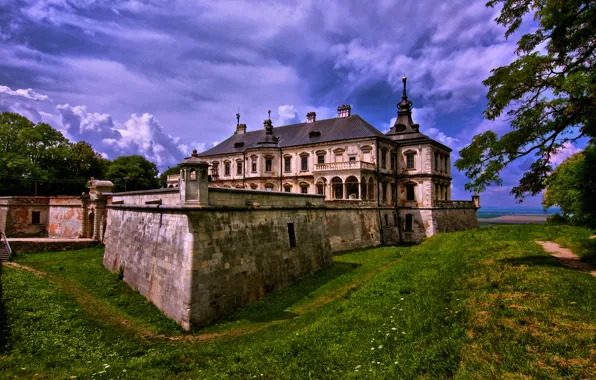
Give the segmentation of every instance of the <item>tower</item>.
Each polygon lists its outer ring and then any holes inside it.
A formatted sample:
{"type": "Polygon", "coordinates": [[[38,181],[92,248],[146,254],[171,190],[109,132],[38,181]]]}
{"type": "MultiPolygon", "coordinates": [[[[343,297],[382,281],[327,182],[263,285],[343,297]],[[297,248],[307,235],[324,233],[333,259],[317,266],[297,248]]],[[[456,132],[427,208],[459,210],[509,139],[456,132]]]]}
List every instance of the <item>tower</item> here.
{"type": "Polygon", "coordinates": [[[205,161],[199,159],[196,149],[194,149],[191,155],[179,164],[180,168],[180,203],[186,205],[206,205],[209,203],[208,190],[208,179],[207,170],[210,165],[205,161]]]}

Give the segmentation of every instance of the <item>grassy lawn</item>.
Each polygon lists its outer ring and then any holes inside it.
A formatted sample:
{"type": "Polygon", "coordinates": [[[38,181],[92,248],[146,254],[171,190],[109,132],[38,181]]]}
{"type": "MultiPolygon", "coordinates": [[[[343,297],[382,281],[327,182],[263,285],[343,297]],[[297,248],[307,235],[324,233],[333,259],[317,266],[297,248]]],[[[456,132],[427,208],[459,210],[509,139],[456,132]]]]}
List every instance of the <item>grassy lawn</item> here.
{"type": "Polygon", "coordinates": [[[169,320],[150,303],[101,267],[102,251],[98,248],[69,252],[19,256],[16,262],[47,274],[40,277],[26,271],[2,267],[2,293],[0,316],[5,315],[7,323],[0,327],[0,373],[3,378],[48,378],[142,379],[251,378],[267,379],[324,378],[429,378],[590,378],[596,375],[596,278],[560,266],[557,260],[547,255],[533,240],[549,240],[564,245],[590,261],[594,256],[594,240],[586,229],[561,226],[527,225],[499,226],[436,236],[415,247],[389,247],[357,251],[335,256],[334,266],[221,319],[217,324],[188,335],[169,320]]]}

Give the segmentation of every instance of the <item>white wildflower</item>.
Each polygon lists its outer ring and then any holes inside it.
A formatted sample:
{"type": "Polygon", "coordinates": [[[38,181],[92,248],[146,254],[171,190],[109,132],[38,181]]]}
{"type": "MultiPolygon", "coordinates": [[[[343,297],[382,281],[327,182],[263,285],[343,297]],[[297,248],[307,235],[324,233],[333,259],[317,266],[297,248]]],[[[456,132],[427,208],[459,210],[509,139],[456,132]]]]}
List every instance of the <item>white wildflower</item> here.
{"type": "Polygon", "coordinates": [[[382,349],[383,347],[383,345],[379,345],[378,348],[378,349],[382,349]]]}

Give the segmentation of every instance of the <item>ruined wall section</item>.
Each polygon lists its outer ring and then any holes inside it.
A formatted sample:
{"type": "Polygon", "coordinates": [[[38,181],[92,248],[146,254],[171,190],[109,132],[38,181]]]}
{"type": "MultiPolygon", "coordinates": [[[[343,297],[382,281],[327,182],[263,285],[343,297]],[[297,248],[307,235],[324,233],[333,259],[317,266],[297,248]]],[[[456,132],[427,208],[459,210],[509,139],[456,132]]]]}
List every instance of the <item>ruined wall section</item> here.
{"type": "Polygon", "coordinates": [[[186,214],[178,210],[161,210],[156,206],[108,206],[109,216],[104,240],[105,248],[103,263],[106,268],[113,272],[118,272],[122,266],[124,273],[124,281],[137,290],[153,303],[169,317],[175,320],[187,330],[190,326],[191,272],[191,262],[190,255],[193,237],[190,233],[186,214]]]}
{"type": "Polygon", "coordinates": [[[83,213],[81,200],[74,197],[50,197],[49,202],[48,215],[47,232],[49,237],[54,237],[75,238],[79,237],[82,231],[82,223],[83,213]]]}
{"type": "Polygon", "coordinates": [[[5,232],[8,237],[47,237],[47,227],[49,207],[49,197],[42,197],[16,196],[14,197],[4,197],[0,198],[0,222],[4,222],[0,225],[0,229],[5,232]],[[38,213],[39,219],[35,221],[34,213],[38,213]]]}
{"type": "Polygon", "coordinates": [[[291,208],[287,209],[249,209],[232,211],[223,209],[208,211],[193,211],[188,214],[195,239],[192,254],[192,292],[191,325],[197,327],[211,323],[219,316],[246,305],[277,289],[282,288],[332,265],[332,256],[327,237],[325,221],[325,210],[321,208],[291,208]]]}

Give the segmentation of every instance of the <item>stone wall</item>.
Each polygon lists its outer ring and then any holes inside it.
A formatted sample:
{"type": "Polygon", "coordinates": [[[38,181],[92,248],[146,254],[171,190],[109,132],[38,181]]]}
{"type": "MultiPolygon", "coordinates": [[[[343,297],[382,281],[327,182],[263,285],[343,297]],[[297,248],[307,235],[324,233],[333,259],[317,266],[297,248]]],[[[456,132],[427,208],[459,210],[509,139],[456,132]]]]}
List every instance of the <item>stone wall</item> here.
{"type": "Polygon", "coordinates": [[[82,231],[82,216],[83,218],[82,204],[80,199],[73,197],[50,197],[49,202],[47,230],[48,237],[56,237],[75,238],[79,237],[82,231]]]}
{"type": "Polygon", "coordinates": [[[81,232],[82,218],[81,200],[77,197],[65,196],[48,197],[44,196],[34,197],[26,196],[17,196],[13,197],[0,197],[0,230],[5,231],[6,235],[10,237],[66,237],[77,238],[81,232]],[[39,213],[39,221],[35,221],[35,213],[39,213]]]}
{"type": "Polygon", "coordinates": [[[377,208],[360,208],[352,204],[351,207],[343,207],[327,208],[325,215],[326,226],[330,247],[333,252],[365,248],[377,246],[381,244],[381,235],[379,223],[379,213],[377,208]]]}
{"type": "Polygon", "coordinates": [[[49,203],[49,197],[23,197],[18,196],[14,197],[4,197],[0,198],[0,230],[4,231],[8,237],[43,237],[47,236],[47,227],[49,203]],[[39,223],[33,223],[33,213],[39,213],[39,223]]]}
{"type": "Polygon", "coordinates": [[[227,211],[223,210],[205,211],[194,211],[189,214],[192,230],[195,237],[192,255],[192,292],[191,321],[194,326],[208,324],[221,315],[243,306],[275,290],[291,284],[304,277],[315,273],[331,265],[332,258],[327,235],[323,209],[293,209],[227,211]],[[293,227],[294,239],[290,238],[290,223],[293,227]]]}
{"type": "Polygon", "coordinates": [[[176,205],[180,203],[180,194],[179,196],[180,189],[176,188],[167,188],[165,189],[146,190],[114,193],[111,194],[111,203],[117,203],[122,202],[129,204],[143,205],[149,202],[160,200],[162,201],[162,205],[176,205]]]}
{"type": "Polygon", "coordinates": [[[150,300],[167,315],[187,329],[208,324],[218,317],[261,297],[270,292],[329,266],[332,260],[325,222],[325,209],[314,207],[265,208],[247,207],[230,210],[226,207],[168,207],[152,205],[123,205],[107,205],[109,214],[105,238],[104,265],[112,272],[124,267],[124,280],[150,300]],[[289,223],[293,224],[295,245],[291,240],[289,223]]]}
{"type": "Polygon", "coordinates": [[[155,206],[133,206],[128,207],[120,206],[108,206],[108,220],[104,239],[105,247],[103,263],[110,271],[117,272],[122,267],[124,271],[124,281],[137,290],[153,303],[169,317],[175,320],[185,328],[190,328],[191,282],[191,262],[190,255],[193,237],[189,229],[187,215],[180,210],[164,210],[155,206]]]}
{"type": "Polygon", "coordinates": [[[475,209],[469,207],[465,208],[447,208],[435,209],[433,212],[435,227],[435,233],[444,232],[453,232],[476,228],[478,227],[478,221],[475,209]]]}

